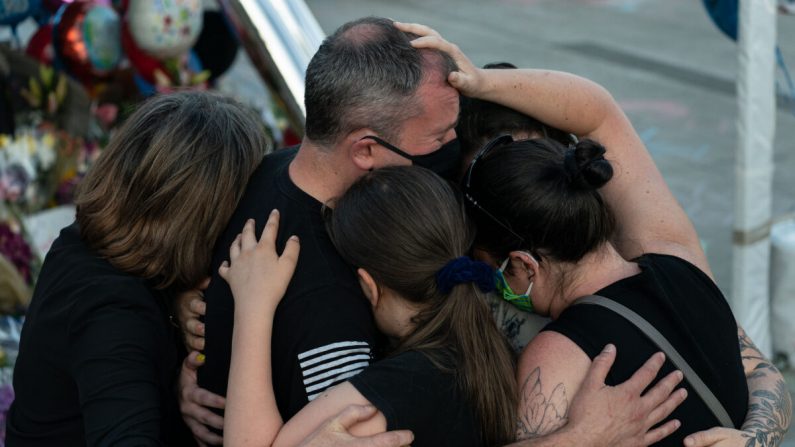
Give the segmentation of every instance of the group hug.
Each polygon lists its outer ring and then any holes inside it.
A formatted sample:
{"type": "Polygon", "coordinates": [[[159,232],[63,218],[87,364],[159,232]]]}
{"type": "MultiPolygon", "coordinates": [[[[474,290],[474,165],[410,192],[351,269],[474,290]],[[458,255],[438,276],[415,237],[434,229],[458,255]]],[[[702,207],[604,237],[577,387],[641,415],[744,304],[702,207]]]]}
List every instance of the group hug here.
{"type": "Polygon", "coordinates": [[[233,100],[208,92],[181,92],[153,97],[127,119],[78,187],[75,223],[63,229],[46,257],[26,317],[13,381],[16,398],[7,419],[6,446],[377,446],[611,446],[764,447],[779,445],[790,423],[793,403],[781,374],[739,327],[713,276],[693,224],[673,196],[637,133],[609,91],[574,74],[495,63],[479,69],[458,48],[429,27],[368,16],[343,25],[324,41],[306,69],[305,135],[299,147],[272,149],[257,115],[233,100]],[[531,313],[550,318],[539,333],[514,330],[531,313]],[[513,324],[504,324],[499,315],[509,307],[513,324]]]}

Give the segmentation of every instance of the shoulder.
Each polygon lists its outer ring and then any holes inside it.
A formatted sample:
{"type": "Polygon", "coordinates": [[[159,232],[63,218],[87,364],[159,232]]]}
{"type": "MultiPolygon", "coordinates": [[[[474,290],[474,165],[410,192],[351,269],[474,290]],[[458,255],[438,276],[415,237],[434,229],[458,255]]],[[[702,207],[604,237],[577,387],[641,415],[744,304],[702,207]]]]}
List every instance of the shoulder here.
{"type": "Polygon", "coordinates": [[[572,370],[581,369],[586,372],[591,361],[587,354],[573,341],[569,337],[554,331],[542,331],[525,347],[519,358],[517,371],[519,376],[523,376],[535,369],[543,367],[547,371],[556,375],[561,370],[572,370]]]}
{"type": "Polygon", "coordinates": [[[590,358],[577,345],[564,335],[549,330],[541,333],[532,340],[521,354],[517,370],[517,381],[519,388],[517,439],[524,439],[553,432],[565,424],[570,404],[586,375],[591,362],[590,358]]]}
{"type": "Polygon", "coordinates": [[[684,253],[676,253],[674,249],[666,252],[653,252],[647,253],[638,258],[638,262],[642,267],[651,268],[657,271],[664,271],[667,275],[672,276],[690,277],[694,280],[703,284],[722,296],[722,292],[719,289],[709,269],[705,270],[703,266],[684,253]]]}
{"type": "Polygon", "coordinates": [[[361,385],[370,384],[389,386],[393,386],[397,382],[414,382],[420,377],[425,376],[450,375],[437,368],[431,360],[424,354],[418,351],[407,351],[381,360],[368,367],[364,372],[352,378],[351,381],[361,385]]]}
{"type": "Polygon", "coordinates": [[[644,244],[645,254],[642,256],[665,256],[678,259],[696,268],[700,272],[712,281],[714,280],[712,272],[705,254],[701,248],[695,249],[681,243],[664,240],[653,240],[644,244]]]}
{"type": "Polygon", "coordinates": [[[88,332],[109,331],[108,337],[115,336],[123,333],[143,339],[152,334],[162,332],[158,329],[165,327],[167,317],[164,312],[164,303],[158,303],[163,297],[157,296],[139,280],[121,275],[104,275],[90,279],[75,291],[68,321],[68,334],[75,336],[88,332]]]}

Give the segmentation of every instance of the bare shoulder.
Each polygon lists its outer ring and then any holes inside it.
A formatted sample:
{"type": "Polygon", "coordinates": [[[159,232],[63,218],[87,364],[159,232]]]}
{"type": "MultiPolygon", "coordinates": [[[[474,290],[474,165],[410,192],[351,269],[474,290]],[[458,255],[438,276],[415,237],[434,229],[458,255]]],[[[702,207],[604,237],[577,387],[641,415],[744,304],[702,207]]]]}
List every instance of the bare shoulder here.
{"type": "Polygon", "coordinates": [[[561,334],[553,331],[544,331],[535,337],[521,354],[517,371],[517,379],[520,393],[518,406],[517,439],[528,439],[554,432],[565,424],[568,418],[569,405],[585,377],[592,360],[573,341],[561,334]]]}

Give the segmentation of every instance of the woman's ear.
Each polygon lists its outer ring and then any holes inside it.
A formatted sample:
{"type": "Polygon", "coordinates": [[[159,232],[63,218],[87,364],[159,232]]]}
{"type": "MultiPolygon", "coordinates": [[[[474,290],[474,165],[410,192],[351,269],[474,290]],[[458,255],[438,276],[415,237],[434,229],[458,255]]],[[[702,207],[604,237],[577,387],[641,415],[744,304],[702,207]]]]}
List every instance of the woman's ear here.
{"type": "Polygon", "coordinates": [[[539,272],[539,263],[530,253],[523,251],[513,251],[509,253],[510,261],[510,265],[513,270],[512,271],[515,276],[521,275],[521,272],[527,272],[527,276],[530,282],[535,280],[539,272]]]}
{"type": "Polygon", "coordinates": [[[370,301],[372,308],[376,307],[380,298],[380,291],[378,286],[370,274],[362,268],[358,268],[357,273],[362,290],[365,296],[370,301]]]}

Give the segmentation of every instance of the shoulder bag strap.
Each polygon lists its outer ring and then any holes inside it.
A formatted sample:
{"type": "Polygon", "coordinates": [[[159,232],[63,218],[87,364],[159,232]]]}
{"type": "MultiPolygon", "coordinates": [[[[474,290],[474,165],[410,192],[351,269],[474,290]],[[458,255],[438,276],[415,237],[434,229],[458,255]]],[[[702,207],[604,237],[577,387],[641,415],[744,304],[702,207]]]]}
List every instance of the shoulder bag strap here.
{"type": "Polygon", "coordinates": [[[735,428],[731,418],[721,403],[697,374],[663,335],[646,320],[635,312],[620,303],[599,295],[590,295],[577,300],[574,304],[586,304],[602,306],[620,315],[634,325],[642,332],[665,353],[667,357],[683,374],[692,387],[724,428],[735,428]]]}

